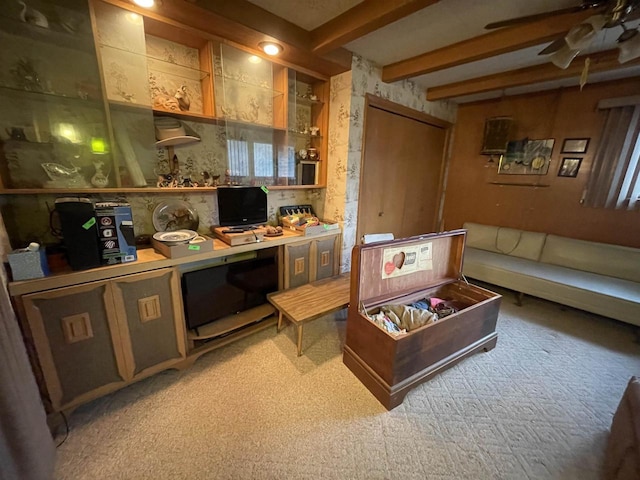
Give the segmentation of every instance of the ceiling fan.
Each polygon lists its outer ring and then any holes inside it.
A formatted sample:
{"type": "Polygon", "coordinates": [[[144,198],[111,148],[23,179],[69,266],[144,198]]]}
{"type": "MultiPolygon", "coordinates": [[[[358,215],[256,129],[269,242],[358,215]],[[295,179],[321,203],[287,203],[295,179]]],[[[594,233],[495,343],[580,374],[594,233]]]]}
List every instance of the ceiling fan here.
{"type": "Polygon", "coordinates": [[[538,55],[550,55],[550,61],[560,68],[566,69],[579,52],[587,48],[602,29],[620,26],[623,30],[617,40],[620,51],[618,59],[621,64],[640,56],[640,34],[639,27],[629,29],[625,23],[640,18],[640,0],[583,0],[581,4],[574,6],[537,14],[514,18],[491,23],[486,25],[485,29],[493,29],[541,20],[557,15],[592,10],[594,15],[573,27],[564,35],[554,41],[541,51],[538,55]]]}

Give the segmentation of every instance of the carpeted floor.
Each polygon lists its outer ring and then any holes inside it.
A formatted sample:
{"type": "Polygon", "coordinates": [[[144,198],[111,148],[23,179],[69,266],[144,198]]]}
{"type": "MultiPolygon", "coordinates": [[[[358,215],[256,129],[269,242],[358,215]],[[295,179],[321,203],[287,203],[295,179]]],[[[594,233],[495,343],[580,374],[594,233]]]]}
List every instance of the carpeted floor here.
{"type": "Polygon", "coordinates": [[[511,292],[495,289],[505,295],[498,323],[499,340],[495,350],[473,356],[410,392],[402,405],[388,413],[342,363],[341,349],[345,333],[345,311],[305,326],[304,356],[297,358],[292,326],[276,335],[275,327],[203,356],[189,370],[164,372],[79,408],[70,418],[71,433],[58,452],[57,479],[444,479],[598,479],[612,416],[630,376],[640,373],[640,349],[631,326],[529,297],[522,308],[515,306],[511,292]]]}

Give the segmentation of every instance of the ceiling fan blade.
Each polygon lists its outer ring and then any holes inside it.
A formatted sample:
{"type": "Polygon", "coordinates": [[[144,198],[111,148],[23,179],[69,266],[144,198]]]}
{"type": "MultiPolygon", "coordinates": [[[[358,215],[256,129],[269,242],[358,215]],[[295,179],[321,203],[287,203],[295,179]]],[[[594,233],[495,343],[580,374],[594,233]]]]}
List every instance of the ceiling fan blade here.
{"type": "Polygon", "coordinates": [[[582,5],[580,5],[573,7],[568,7],[563,9],[555,10],[543,13],[519,17],[486,24],[485,29],[493,29],[505,27],[540,20],[554,16],[569,13],[573,13],[578,12],[591,7],[586,7],[582,5]]]}
{"type": "Polygon", "coordinates": [[[551,43],[544,49],[537,54],[540,55],[546,55],[554,53],[564,46],[566,43],[564,37],[565,36],[562,36],[551,43]]]}

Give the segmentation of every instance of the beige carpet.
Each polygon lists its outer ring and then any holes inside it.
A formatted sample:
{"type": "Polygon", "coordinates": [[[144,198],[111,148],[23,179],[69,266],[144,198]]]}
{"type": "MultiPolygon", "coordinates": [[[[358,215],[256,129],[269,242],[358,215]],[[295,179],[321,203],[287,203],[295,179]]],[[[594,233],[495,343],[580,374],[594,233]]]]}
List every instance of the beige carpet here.
{"type": "Polygon", "coordinates": [[[189,370],[165,372],[79,408],[70,418],[71,434],[58,451],[57,479],[442,479],[598,479],[611,418],[629,378],[640,371],[640,345],[634,342],[633,327],[529,297],[522,308],[515,306],[510,292],[497,290],[505,294],[498,323],[499,341],[494,351],[477,354],[410,392],[402,405],[388,413],[342,363],[341,350],[345,333],[344,312],[317,321],[305,328],[305,356],[296,358],[293,327],[277,335],[274,328],[203,356],[189,370]]]}

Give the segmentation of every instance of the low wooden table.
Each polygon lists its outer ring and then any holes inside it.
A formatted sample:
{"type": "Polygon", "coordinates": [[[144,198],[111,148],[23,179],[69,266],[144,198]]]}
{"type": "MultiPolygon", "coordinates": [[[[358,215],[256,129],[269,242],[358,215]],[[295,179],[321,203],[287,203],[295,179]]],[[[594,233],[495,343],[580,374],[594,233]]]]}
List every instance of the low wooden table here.
{"type": "Polygon", "coordinates": [[[277,331],[282,329],[283,315],[297,327],[297,355],[302,356],[302,336],[304,323],[311,321],[333,312],[347,307],[349,303],[350,287],[350,275],[347,273],[285,290],[272,293],[267,296],[268,301],[279,311],[277,331]]]}

